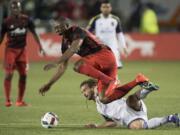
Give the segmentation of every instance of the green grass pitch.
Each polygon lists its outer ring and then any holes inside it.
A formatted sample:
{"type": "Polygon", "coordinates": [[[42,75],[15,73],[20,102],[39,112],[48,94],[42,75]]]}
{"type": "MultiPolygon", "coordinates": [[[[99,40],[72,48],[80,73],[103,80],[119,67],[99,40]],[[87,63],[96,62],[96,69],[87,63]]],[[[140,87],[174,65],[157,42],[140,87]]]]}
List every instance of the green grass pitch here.
{"type": "MultiPolygon", "coordinates": [[[[103,120],[100,115],[96,111],[95,104],[88,101],[88,108],[86,105],[86,101],[81,94],[79,89],[79,85],[81,81],[87,78],[86,76],[80,75],[76,73],[72,70],[72,63],[64,75],[51,89],[44,97],[38,94],[38,88],[47,81],[52,75],[56,70],[45,72],[41,69],[45,63],[30,63],[30,69],[28,75],[27,88],[25,100],[33,106],[22,108],[20,108],[13,106],[9,108],[4,107],[3,79],[3,73],[1,68],[0,73],[0,131],[0,135],[121,135],[125,134],[128,135],[135,135],[139,134],[144,135],[180,135],[180,128],[174,127],[174,124],[169,124],[156,129],[150,130],[130,130],[125,128],[105,129],[87,129],[83,127],[84,124],[91,123],[101,123],[103,120]],[[59,116],[60,120],[60,124],[55,128],[49,129],[45,129],[41,127],[40,122],[40,118],[44,113],[50,111],[55,112],[59,116]]],[[[131,80],[135,77],[137,73],[141,72],[148,76],[152,81],[158,83],[161,89],[157,92],[154,92],[149,95],[145,101],[148,108],[148,112],[149,118],[154,117],[167,115],[172,113],[179,112],[180,114],[180,62],[149,62],[146,61],[142,62],[125,62],[124,69],[119,70],[119,77],[122,81],[123,84],[131,80]]],[[[13,79],[12,90],[12,101],[16,102],[17,91],[17,87],[18,77],[16,72],[13,79]]],[[[138,89],[138,87],[131,91],[131,93],[138,89]]]]}

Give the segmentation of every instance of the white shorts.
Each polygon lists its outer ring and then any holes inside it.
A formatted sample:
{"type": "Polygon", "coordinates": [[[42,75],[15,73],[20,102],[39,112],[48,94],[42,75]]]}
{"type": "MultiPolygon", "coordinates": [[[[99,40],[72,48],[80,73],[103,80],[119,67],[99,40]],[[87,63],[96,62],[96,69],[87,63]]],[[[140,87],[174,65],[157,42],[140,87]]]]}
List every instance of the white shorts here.
{"type": "Polygon", "coordinates": [[[117,124],[122,125],[128,127],[131,122],[137,119],[143,119],[145,121],[149,120],[148,119],[147,114],[147,110],[146,106],[142,100],[141,101],[142,104],[141,109],[140,111],[137,111],[129,107],[126,103],[126,99],[121,99],[124,100],[123,107],[120,114],[118,115],[120,115],[119,118],[120,118],[119,120],[115,120],[117,124]]]}

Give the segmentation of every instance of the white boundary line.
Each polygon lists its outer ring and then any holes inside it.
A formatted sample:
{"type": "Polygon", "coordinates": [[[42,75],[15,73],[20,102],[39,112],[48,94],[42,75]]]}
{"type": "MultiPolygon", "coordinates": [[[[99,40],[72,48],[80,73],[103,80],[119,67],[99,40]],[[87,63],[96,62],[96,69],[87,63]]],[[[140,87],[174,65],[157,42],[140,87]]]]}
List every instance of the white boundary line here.
{"type": "MultiPolygon", "coordinates": [[[[0,126],[37,126],[37,124],[29,123],[0,123],[0,126]]],[[[83,126],[86,124],[59,124],[59,126],[83,126]]],[[[40,122],[39,125],[41,126],[40,122]]]]}

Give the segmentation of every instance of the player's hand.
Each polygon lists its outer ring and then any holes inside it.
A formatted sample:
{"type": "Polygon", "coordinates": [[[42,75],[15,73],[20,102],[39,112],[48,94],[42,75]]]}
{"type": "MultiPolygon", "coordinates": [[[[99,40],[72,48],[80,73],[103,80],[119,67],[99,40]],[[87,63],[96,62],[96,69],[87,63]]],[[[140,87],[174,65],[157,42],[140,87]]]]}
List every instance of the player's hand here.
{"type": "Polygon", "coordinates": [[[50,90],[51,85],[47,84],[46,84],[39,89],[39,93],[43,96],[44,96],[46,92],[50,90]]]}
{"type": "Polygon", "coordinates": [[[87,128],[97,128],[97,125],[95,124],[88,124],[84,126],[87,128]]]}
{"type": "Polygon", "coordinates": [[[57,64],[51,63],[46,65],[45,65],[43,69],[46,71],[50,70],[50,69],[58,67],[57,66],[57,64]]]}
{"type": "Polygon", "coordinates": [[[46,56],[46,53],[44,49],[42,48],[40,48],[39,51],[41,55],[46,56]]]}

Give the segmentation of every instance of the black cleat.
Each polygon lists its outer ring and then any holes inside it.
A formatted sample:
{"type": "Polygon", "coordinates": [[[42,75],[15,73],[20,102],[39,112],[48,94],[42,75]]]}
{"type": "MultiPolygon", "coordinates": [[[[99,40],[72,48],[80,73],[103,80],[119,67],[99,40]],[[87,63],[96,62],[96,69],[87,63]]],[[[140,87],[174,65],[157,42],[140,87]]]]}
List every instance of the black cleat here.
{"type": "Polygon", "coordinates": [[[176,119],[175,123],[178,128],[180,125],[180,114],[177,113],[173,115],[177,118],[176,119]]]}
{"type": "Polygon", "coordinates": [[[159,90],[159,86],[155,84],[154,84],[151,82],[144,82],[140,84],[140,88],[141,87],[145,89],[150,91],[154,91],[159,90]]]}

